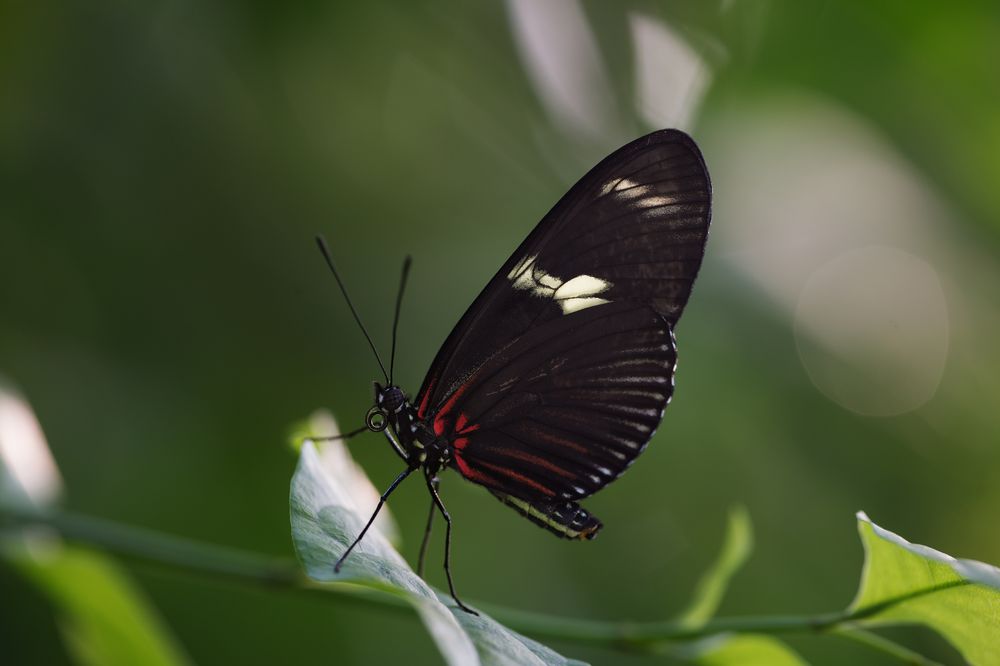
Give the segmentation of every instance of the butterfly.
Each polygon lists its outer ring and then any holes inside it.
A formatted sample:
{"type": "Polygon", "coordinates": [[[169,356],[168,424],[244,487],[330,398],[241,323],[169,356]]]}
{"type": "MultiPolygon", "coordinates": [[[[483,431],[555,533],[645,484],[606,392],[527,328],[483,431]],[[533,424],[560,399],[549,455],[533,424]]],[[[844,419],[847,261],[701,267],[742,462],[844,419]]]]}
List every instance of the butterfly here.
{"type": "Polygon", "coordinates": [[[382,432],[406,466],[382,495],[370,520],[334,566],[337,571],[368,530],[387,498],[412,472],[421,471],[432,501],[419,559],[420,574],[436,511],[446,520],[444,566],[451,595],[460,608],[474,614],[457,596],[450,569],[452,521],[439,495],[438,474],[449,468],[491,493],[526,518],[562,538],[592,540],[603,523],[578,503],[618,478],[643,451],[659,425],[673,393],[677,359],[675,331],[703,259],[711,218],[711,182],[696,142],[679,130],[660,130],[634,140],[606,157],[568,191],[511,255],[463,315],[438,352],[414,400],[392,381],[397,326],[410,260],[405,260],[395,310],[392,356],[388,373],[345,289],[323,237],[316,240],[385,376],[385,385],[375,382],[375,401],[363,427],[335,438],[346,438],[367,430],[382,432]]]}

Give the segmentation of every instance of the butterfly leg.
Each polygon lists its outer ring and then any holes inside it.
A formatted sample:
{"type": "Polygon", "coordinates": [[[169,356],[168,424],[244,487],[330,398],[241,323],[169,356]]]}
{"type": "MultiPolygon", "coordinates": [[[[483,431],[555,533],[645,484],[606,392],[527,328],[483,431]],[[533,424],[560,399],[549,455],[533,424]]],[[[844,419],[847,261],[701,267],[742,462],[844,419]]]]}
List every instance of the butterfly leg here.
{"type": "Polygon", "coordinates": [[[355,547],[363,538],[368,530],[371,526],[389,496],[409,474],[413,472],[415,468],[409,467],[399,474],[386,491],[382,494],[374,511],[367,523],[358,536],[337,561],[334,566],[334,572],[338,574],[344,562],[355,547]]]}
{"type": "Polygon", "coordinates": [[[430,475],[426,475],[427,487],[431,495],[434,504],[441,513],[446,523],[445,554],[444,563],[444,567],[450,592],[457,605],[463,610],[473,615],[478,615],[477,612],[467,607],[457,596],[452,578],[450,566],[450,551],[452,528],[452,520],[443,503],[434,484],[430,475]]]}
{"type": "MultiPolygon", "coordinates": [[[[425,557],[430,538],[432,531],[433,522],[436,510],[435,502],[432,498],[427,522],[419,553],[417,573],[421,577],[423,577],[425,557]]],[[[439,486],[439,480],[435,475],[430,481],[434,489],[437,490],[439,486]]]]}

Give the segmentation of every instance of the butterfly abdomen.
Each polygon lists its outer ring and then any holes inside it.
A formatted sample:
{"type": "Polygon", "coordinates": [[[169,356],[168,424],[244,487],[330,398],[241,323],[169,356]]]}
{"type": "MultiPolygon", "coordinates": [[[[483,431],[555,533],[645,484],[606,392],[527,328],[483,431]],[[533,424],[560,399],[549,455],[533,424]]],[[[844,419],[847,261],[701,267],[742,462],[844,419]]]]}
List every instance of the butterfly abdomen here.
{"type": "Polygon", "coordinates": [[[602,522],[575,502],[569,501],[550,503],[528,501],[495,491],[490,491],[500,500],[536,524],[563,538],[577,540],[589,540],[594,538],[603,526],[602,522]]]}

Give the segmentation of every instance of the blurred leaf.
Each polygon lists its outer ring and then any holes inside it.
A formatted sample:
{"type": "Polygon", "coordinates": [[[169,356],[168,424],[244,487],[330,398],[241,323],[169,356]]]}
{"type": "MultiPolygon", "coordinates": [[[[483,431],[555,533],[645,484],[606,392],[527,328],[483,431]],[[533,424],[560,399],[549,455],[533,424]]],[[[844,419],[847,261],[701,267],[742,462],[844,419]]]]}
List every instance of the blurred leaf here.
{"type": "Polygon", "coordinates": [[[730,509],[724,544],[717,559],[711,568],[703,575],[695,589],[694,596],[688,608],[680,615],[679,620],[685,627],[696,628],[703,626],[716,612],[724,596],[733,575],[745,564],[753,550],[753,537],[751,521],[745,507],[737,506],[730,509]]]}
{"type": "Polygon", "coordinates": [[[473,616],[455,607],[450,597],[437,593],[420,579],[380,533],[370,532],[356,548],[338,575],[334,573],[333,564],[363,526],[364,520],[357,512],[346,488],[337,482],[322,463],[313,444],[308,442],[303,445],[298,467],[292,480],[290,501],[292,536],[297,553],[308,575],[315,580],[325,582],[338,581],[351,582],[384,592],[405,600],[415,609],[447,662],[455,666],[473,664],[578,664],[533,641],[519,635],[482,614],[473,616]]]}
{"type": "MultiPolygon", "coordinates": [[[[361,467],[352,458],[343,439],[313,443],[316,447],[322,467],[337,486],[344,491],[341,496],[345,506],[366,517],[373,511],[379,500],[381,493],[371,482],[361,467]]],[[[309,418],[299,426],[298,433],[304,433],[296,450],[300,452],[302,445],[312,437],[328,437],[341,435],[341,431],[337,422],[328,410],[317,410],[309,418]]],[[[393,546],[398,548],[401,543],[400,531],[391,511],[386,504],[379,513],[373,525],[393,546]]]]}
{"type": "MultiPolygon", "coordinates": [[[[716,560],[697,583],[691,604],[678,618],[681,625],[694,629],[702,627],[715,615],[733,576],[748,560],[753,548],[753,532],[749,514],[743,505],[730,508],[723,546],[716,560]]],[[[794,651],[779,640],[768,636],[750,635],[718,634],[698,641],[668,647],[669,654],[689,662],[709,666],[739,665],[784,666],[798,666],[806,663],[794,651]]]]}
{"type": "MultiPolygon", "coordinates": [[[[22,530],[0,535],[0,554],[46,595],[55,608],[59,627],[67,651],[80,664],[99,666],[163,665],[186,664],[188,660],[163,623],[128,576],[110,558],[88,550],[63,545],[59,538],[43,530],[22,530]]],[[[62,491],[61,476],[33,410],[17,392],[0,383],[0,511],[5,503],[11,506],[48,506],[62,491]]]]}
{"type": "Polygon", "coordinates": [[[803,666],[807,664],[796,652],[776,638],[758,635],[739,635],[721,634],[688,644],[681,650],[671,651],[674,655],[689,662],[705,666],[803,666]]]}
{"type": "Polygon", "coordinates": [[[874,524],[863,512],[858,512],[858,525],[866,556],[859,592],[849,610],[862,624],[870,626],[899,623],[921,623],[937,631],[955,646],[970,663],[981,665],[1000,665],[1000,615],[996,612],[1000,605],[1000,569],[977,561],[957,559],[926,546],[912,544],[901,537],[874,524]]]}
{"type": "Polygon", "coordinates": [[[44,544],[47,548],[15,546],[4,550],[16,567],[45,592],[58,610],[60,630],[67,648],[77,663],[96,666],[171,665],[190,663],[167,628],[124,572],[108,558],[92,551],[55,544],[44,544]]]}

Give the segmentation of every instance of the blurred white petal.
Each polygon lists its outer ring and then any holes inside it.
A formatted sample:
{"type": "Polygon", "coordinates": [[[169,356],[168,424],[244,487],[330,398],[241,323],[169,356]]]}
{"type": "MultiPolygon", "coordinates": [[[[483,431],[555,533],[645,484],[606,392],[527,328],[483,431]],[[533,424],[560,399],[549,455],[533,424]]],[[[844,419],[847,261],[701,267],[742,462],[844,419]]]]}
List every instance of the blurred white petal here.
{"type": "Polygon", "coordinates": [[[637,88],[636,95],[636,105],[640,115],[646,123],[655,128],[674,128],[689,129],[710,80],[710,72],[701,56],[689,46],[679,34],[662,21],[648,16],[633,13],[628,16],[633,41],[637,88]]]}
{"type": "Polygon", "coordinates": [[[12,501],[27,501],[39,506],[49,505],[61,495],[63,485],[60,475],[40,425],[30,407],[22,397],[0,383],[0,499],[12,501]]]}
{"type": "Polygon", "coordinates": [[[615,121],[615,98],[597,42],[590,28],[585,13],[577,0],[507,0],[508,14],[512,32],[523,64],[542,103],[557,125],[567,127],[589,138],[605,137],[615,121]]]}
{"type": "MultiPolygon", "coordinates": [[[[346,494],[354,504],[349,507],[367,519],[375,509],[382,493],[371,482],[363,470],[352,458],[345,443],[341,440],[317,442],[320,460],[324,469],[336,485],[346,490],[346,494]]],[[[400,540],[398,527],[387,504],[381,510],[373,525],[390,543],[397,546],[400,540]]],[[[319,410],[310,417],[310,431],[319,435],[338,435],[341,431],[333,416],[325,410],[319,410]]]]}

